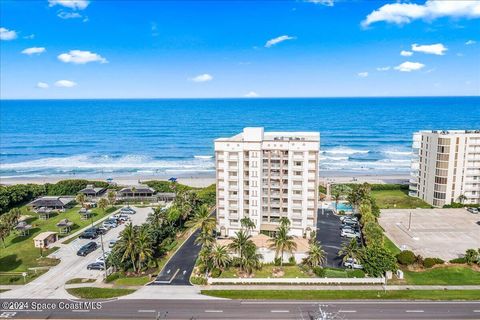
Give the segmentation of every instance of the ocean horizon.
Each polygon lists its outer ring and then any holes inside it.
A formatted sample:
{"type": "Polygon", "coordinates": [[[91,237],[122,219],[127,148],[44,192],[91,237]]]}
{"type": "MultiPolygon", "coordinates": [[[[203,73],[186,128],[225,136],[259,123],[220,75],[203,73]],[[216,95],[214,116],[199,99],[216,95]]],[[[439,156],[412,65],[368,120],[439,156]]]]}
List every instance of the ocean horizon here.
{"type": "Polygon", "coordinates": [[[303,98],[219,99],[72,99],[56,100],[0,100],[0,178],[29,177],[79,176],[103,178],[107,176],[130,176],[145,175],[163,178],[171,176],[214,176],[213,139],[238,134],[245,126],[262,126],[267,131],[319,131],[321,135],[320,170],[324,175],[345,174],[409,174],[412,133],[422,130],[480,129],[480,96],[466,97],[387,97],[303,98]]]}

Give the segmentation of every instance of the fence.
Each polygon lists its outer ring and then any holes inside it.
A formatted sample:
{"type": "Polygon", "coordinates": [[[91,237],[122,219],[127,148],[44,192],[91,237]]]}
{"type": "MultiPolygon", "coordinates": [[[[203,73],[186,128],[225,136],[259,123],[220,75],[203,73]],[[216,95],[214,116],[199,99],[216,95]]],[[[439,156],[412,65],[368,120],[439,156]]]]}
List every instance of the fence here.
{"type": "Polygon", "coordinates": [[[307,285],[313,284],[317,285],[318,284],[385,284],[385,277],[377,278],[367,277],[365,278],[208,278],[206,283],[215,285],[216,284],[309,284],[307,285]]]}

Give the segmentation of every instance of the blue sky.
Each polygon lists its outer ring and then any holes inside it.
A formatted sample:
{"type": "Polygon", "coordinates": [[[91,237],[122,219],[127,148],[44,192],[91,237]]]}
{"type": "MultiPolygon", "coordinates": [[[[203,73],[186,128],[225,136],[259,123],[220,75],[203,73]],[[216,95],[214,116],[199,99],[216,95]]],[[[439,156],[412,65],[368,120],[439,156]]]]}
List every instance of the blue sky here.
{"type": "Polygon", "coordinates": [[[0,9],[0,91],[2,98],[123,98],[268,97],[383,96],[456,95],[480,95],[480,2],[470,1],[354,1],[326,0],[262,2],[138,1],[51,0],[23,1],[1,0],[0,9]]]}

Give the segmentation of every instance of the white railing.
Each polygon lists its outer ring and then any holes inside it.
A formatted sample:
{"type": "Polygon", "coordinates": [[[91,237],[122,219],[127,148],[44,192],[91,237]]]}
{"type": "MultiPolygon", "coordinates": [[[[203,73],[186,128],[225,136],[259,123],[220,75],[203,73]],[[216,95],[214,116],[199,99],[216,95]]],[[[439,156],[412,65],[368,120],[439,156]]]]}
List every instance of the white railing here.
{"type": "Polygon", "coordinates": [[[212,285],[219,284],[385,284],[385,278],[376,278],[366,277],[364,278],[208,278],[207,283],[212,285]]]}

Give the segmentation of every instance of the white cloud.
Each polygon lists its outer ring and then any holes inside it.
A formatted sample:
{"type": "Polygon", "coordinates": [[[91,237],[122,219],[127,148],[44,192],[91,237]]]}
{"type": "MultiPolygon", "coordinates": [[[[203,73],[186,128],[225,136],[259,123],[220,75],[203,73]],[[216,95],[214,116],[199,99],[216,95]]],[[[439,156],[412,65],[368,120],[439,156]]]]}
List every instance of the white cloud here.
{"type": "Polygon", "coordinates": [[[419,70],[426,66],[425,65],[421,63],[417,62],[411,62],[407,61],[397,66],[393,69],[403,72],[409,72],[419,70]]]}
{"type": "Polygon", "coordinates": [[[22,38],[27,39],[34,39],[35,35],[34,34],[30,34],[30,35],[25,36],[22,38]]]}
{"type": "Polygon", "coordinates": [[[465,45],[472,45],[476,43],[476,41],[474,40],[467,40],[469,41],[465,42],[465,45]]]}
{"type": "Polygon", "coordinates": [[[56,81],[55,84],[56,87],[60,87],[69,88],[74,87],[78,84],[76,82],[68,80],[58,80],[60,81],[56,81]]]}
{"type": "Polygon", "coordinates": [[[199,75],[190,79],[191,81],[196,82],[207,82],[213,80],[213,76],[212,76],[209,74],[203,74],[199,75]]]}
{"type": "Polygon", "coordinates": [[[284,41],[296,39],[296,37],[294,37],[286,35],[282,35],[282,36],[268,40],[265,45],[266,48],[269,48],[275,45],[284,41]]]}
{"type": "Polygon", "coordinates": [[[62,19],[73,19],[82,18],[83,16],[77,12],[71,12],[61,11],[56,15],[62,19]]]}
{"type": "Polygon", "coordinates": [[[313,3],[315,4],[319,4],[327,6],[333,6],[334,4],[334,0],[305,0],[305,2],[313,3]]]}
{"type": "Polygon", "coordinates": [[[387,66],[383,67],[377,67],[376,70],[379,71],[387,71],[391,69],[391,68],[390,66],[387,66]]]}
{"type": "Polygon", "coordinates": [[[16,31],[12,30],[9,30],[3,27],[1,27],[0,30],[0,40],[12,40],[17,38],[17,34],[16,31]]]}
{"type": "Polygon", "coordinates": [[[412,44],[411,50],[416,52],[420,52],[428,54],[440,55],[444,55],[444,52],[448,50],[443,44],[439,43],[435,44],[429,45],[424,45],[412,44]]]}
{"type": "Polygon", "coordinates": [[[357,75],[362,78],[364,78],[368,77],[369,73],[368,75],[368,72],[359,72],[357,75]]]}
{"type": "Polygon", "coordinates": [[[244,95],[244,97],[251,98],[259,97],[259,96],[256,92],[252,91],[248,92],[248,93],[244,95]]]}
{"type": "Polygon", "coordinates": [[[87,51],[76,50],[72,50],[67,53],[60,54],[57,58],[61,61],[67,63],[81,64],[85,64],[91,62],[109,63],[108,62],[105,58],[104,58],[98,54],[87,51]]]}
{"type": "Polygon", "coordinates": [[[50,6],[60,5],[61,6],[69,8],[75,10],[82,10],[86,8],[89,4],[89,0],[48,0],[50,6]]]}
{"type": "Polygon", "coordinates": [[[36,85],[37,88],[42,89],[48,89],[49,87],[49,85],[47,83],[43,82],[38,82],[36,85]]]}
{"type": "Polygon", "coordinates": [[[424,4],[404,3],[399,2],[385,5],[370,13],[361,24],[365,27],[377,22],[383,21],[398,24],[405,24],[417,19],[430,20],[443,17],[450,17],[459,18],[463,17],[468,18],[475,18],[480,17],[480,1],[460,0],[446,0],[444,1],[428,0],[424,4]]]}
{"type": "Polygon", "coordinates": [[[413,54],[413,52],[404,50],[403,49],[400,53],[400,55],[405,56],[412,56],[413,54]]]}
{"type": "Polygon", "coordinates": [[[40,54],[46,51],[47,50],[43,47],[30,47],[32,48],[27,48],[21,51],[22,54],[32,55],[35,54],[40,54]]]}
{"type": "Polygon", "coordinates": [[[151,22],[151,34],[153,37],[157,37],[159,35],[157,23],[155,22],[151,22]]]}

